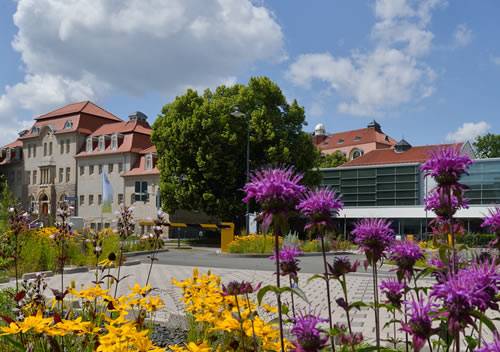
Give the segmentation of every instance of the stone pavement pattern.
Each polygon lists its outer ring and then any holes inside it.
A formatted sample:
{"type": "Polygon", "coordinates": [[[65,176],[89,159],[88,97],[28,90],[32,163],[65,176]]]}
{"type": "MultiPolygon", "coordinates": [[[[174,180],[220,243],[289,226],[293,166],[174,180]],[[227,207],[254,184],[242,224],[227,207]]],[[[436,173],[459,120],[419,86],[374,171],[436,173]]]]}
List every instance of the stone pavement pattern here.
{"type": "MultiPolygon", "coordinates": [[[[166,306],[155,317],[157,321],[170,322],[179,322],[179,316],[183,315],[183,305],[181,301],[182,291],[171,283],[172,279],[182,280],[188,278],[192,275],[193,267],[171,265],[155,264],[151,275],[150,282],[153,287],[158,288],[156,292],[164,301],[166,306]]],[[[303,301],[299,298],[295,298],[296,309],[311,310],[327,318],[328,314],[325,285],[322,280],[307,281],[313,274],[299,274],[299,286],[305,293],[310,304],[303,301]]],[[[245,281],[256,283],[261,282],[263,286],[270,284],[275,285],[275,275],[269,271],[245,270],[235,270],[224,268],[209,268],[199,267],[200,274],[209,270],[221,277],[222,283],[226,283],[232,280],[245,281]]],[[[350,302],[357,301],[371,302],[373,298],[373,289],[370,275],[357,273],[348,275],[347,279],[350,302]]],[[[351,315],[352,327],[355,332],[361,332],[368,341],[375,338],[375,325],[374,312],[368,308],[361,308],[361,310],[353,311],[351,315]]],[[[149,264],[142,263],[137,265],[121,267],[121,276],[130,275],[119,285],[119,294],[125,294],[136,282],[143,286],[146,280],[149,264]]],[[[89,286],[94,279],[93,271],[84,273],[64,274],[65,285],[70,285],[74,280],[77,289],[89,286]]],[[[331,281],[331,292],[334,322],[346,323],[345,315],[333,300],[343,296],[340,285],[335,281],[331,281]]],[[[47,278],[49,288],[60,288],[60,275],[47,278]]],[[[381,313],[381,326],[392,319],[391,315],[382,308],[381,313]]],[[[272,305],[276,304],[274,295],[270,293],[266,297],[265,302],[272,305]]],[[[392,326],[383,330],[381,337],[385,338],[392,334],[392,326]]],[[[290,296],[285,294],[284,303],[290,303],[290,296]]],[[[283,283],[289,281],[284,278],[283,283]]],[[[12,281],[7,285],[12,286],[12,281]]],[[[432,280],[427,283],[432,285],[432,280]]]]}

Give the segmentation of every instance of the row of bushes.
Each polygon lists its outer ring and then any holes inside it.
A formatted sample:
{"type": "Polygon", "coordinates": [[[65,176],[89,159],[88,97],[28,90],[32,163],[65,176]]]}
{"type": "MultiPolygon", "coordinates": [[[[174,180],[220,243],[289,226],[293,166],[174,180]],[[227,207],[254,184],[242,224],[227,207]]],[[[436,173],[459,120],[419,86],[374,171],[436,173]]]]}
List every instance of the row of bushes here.
{"type": "MultiPolygon", "coordinates": [[[[242,253],[272,254],[274,251],[274,239],[273,235],[260,235],[252,234],[247,236],[239,236],[229,244],[228,251],[231,253],[242,253]]],[[[296,235],[289,235],[282,239],[280,237],[280,248],[285,243],[290,243],[296,245],[304,252],[321,252],[321,242],[317,239],[301,241],[296,235]]],[[[334,250],[348,250],[356,247],[351,242],[347,241],[340,241],[328,236],[325,239],[325,246],[327,251],[334,250]]]]}
{"type": "MultiPolygon", "coordinates": [[[[29,272],[34,272],[50,270],[56,270],[57,266],[57,248],[51,236],[55,229],[50,228],[25,232],[20,238],[21,249],[19,261],[19,270],[21,274],[29,272]]],[[[66,265],[71,266],[95,265],[95,258],[91,244],[85,241],[81,235],[76,233],[67,243],[66,265]]],[[[118,253],[120,244],[119,236],[110,230],[103,230],[102,235],[102,252],[100,260],[105,259],[110,252],[118,253]]],[[[148,250],[152,248],[152,242],[135,237],[128,240],[124,244],[124,248],[125,252],[144,250],[148,250]]],[[[2,267],[4,275],[12,276],[14,274],[13,261],[3,259],[2,267]]]]}

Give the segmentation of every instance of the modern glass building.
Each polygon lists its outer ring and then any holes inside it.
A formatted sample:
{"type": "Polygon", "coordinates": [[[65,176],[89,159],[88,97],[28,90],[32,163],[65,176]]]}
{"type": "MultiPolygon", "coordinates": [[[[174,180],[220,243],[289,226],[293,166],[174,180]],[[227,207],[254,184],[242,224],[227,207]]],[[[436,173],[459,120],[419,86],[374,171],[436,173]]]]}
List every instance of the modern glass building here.
{"type": "MultiPolygon", "coordinates": [[[[424,211],[424,199],[426,194],[435,187],[434,180],[424,177],[420,169],[421,162],[410,163],[379,165],[348,166],[328,169],[322,169],[323,185],[331,187],[341,194],[345,207],[340,216],[344,233],[349,233],[353,222],[360,218],[371,217],[388,218],[392,220],[395,231],[400,235],[411,234],[418,236],[425,235],[429,230],[428,225],[430,220],[435,217],[434,212],[424,211]]],[[[457,217],[462,220],[467,230],[471,232],[480,232],[481,218],[488,213],[488,209],[500,205],[500,157],[491,159],[476,159],[474,163],[469,170],[469,175],[464,176],[461,181],[470,188],[466,192],[466,196],[470,201],[470,208],[457,212],[457,217]]]]}

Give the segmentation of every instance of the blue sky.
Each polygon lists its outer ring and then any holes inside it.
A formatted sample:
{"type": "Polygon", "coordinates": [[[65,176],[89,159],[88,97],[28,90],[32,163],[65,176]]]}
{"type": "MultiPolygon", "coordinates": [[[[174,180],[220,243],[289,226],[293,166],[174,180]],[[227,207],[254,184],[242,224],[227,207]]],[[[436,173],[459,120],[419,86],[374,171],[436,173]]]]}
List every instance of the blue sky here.
{"type": "Polygon", "coordinates": [[[73,101],[90,99],[123,118],[135,110],[145,111],[152,122],[163,105],[190,87],[202,89],[224,83],[245,82],[253,75],[266,75],[278,83],[289,99],[296,98],[306,109],[309,132],[321,121],[330,132],[364,127],[372,119],[379,121],[386,132],[397,139],[404,137],[414,144],[427,144],[464,140],[486,132],[499,133],[500,127],[500,2],[493,0],[472,1],[460,0],[360,0],[356,1],[244,0],[125,0],[118,2],[99,0],[9,0],[0,2],[0,143],[9,142],[20,128],[28,126],[34,116],[73,101]]]}

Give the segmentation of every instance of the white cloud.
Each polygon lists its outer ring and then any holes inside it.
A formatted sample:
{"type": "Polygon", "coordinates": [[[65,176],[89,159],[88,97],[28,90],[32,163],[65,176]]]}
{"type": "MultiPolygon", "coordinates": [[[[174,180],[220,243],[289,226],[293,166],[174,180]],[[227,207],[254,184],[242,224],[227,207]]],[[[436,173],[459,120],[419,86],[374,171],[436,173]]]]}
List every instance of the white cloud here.
{"type": "Polygon", "coordinates": [[[461,24],[459,25],[458,25],[454,33],[454,40],[455,46],[460,47],[464,47],[471,43],[473,37],[472,30],[469,28],[465,24],[461,24]]]}
{"type": "Polygon", "coordinates": [[[12,45],[21,55],[26,75],[25,81],[6,87],[0,98],[0,122],[24,114],[25,119],[62,104],[79,99],[99,99],[111,91],[121,93],[139,95],[152,91],[157,91],[163,94],[178,94],[186,87],[211,87],[224,82],[234,82],[235,76],[258,60],[279,61],[285,57],[283,35],[281,28],[269,10],[248,0],[125,0],[119,1],[97,0],[18,0],[14,21],[18,31],[12,45]]]}
{"type": "Polygon", "coordinates": [[[492,62],[497,65],[500,65],[500,56],[492,56],[491,59],[492,62]]]}
{"type": "Polygon", "coordinates": [[[430,50],[434,34],[428,29],[433,9],[447,3],[443,0],[425,0],[415,3],[404,0],[377,0],[374,9],[376,20],[371,33],[375,46],[372,51],[362,52],[355,51],[350,57],[336,57],[329,53],[312,53],[299,55],[289,67],[287,76],[294,84],[310,88],[314,80],[325,83],[339,94],[342,100],[336,108],[341,112],[357,115],[381,114],[402,104],[428,97],[434,90],[433,82],[436,76],[435,72],[421,60],[430,50]]]}
{"type": "Polygon", "coordinates": [[[455,131],[448,133],[445,140],[452,142],[461,142],[474,139],[478,136],[483,135],[487,133],[491,127],[486,121],[481,121],[476,123],[472,122],[468,122],[463,124],[455,131]]]}

